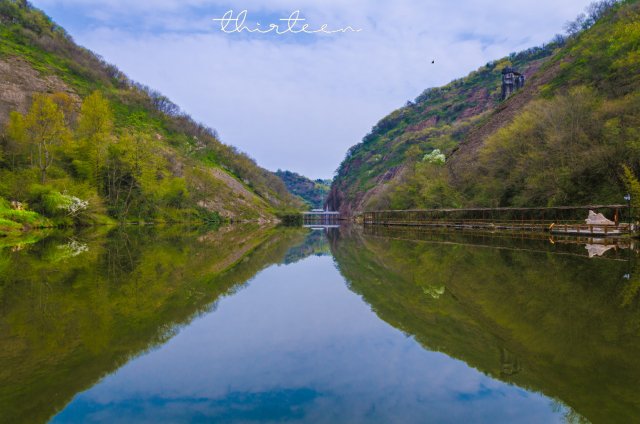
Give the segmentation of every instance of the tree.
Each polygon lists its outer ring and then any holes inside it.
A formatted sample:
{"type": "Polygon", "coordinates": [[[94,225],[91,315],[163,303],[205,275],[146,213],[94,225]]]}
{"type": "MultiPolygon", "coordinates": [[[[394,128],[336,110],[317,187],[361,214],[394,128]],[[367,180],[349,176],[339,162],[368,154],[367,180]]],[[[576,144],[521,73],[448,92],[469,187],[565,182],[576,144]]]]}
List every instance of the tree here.
{"type": "Polygon", "coordinates": [[[68,94],[64,92],[57,92],[50,95],[53,101],[63,113],[65,117],[65,123],[68,128],[73,128],[77,115],[77,104],[75,100],[68,94]]]}
{"type": "Polygon", "coordinates": [[[65,124],[65,118],[63,113],[49,96],[41,94],[34,95],[34,100],[30,110],[25,119],[25,128],[26,140],[32,147],[34,151],[34,165],[40,170],[41,176],[41,183],[45,185],[47,171],[53,163],[55,150],[60,145],[69,140],[70,136],[70,132],[68,128],[65,124]]]}
{"type": "Polygon", "coordinates": [[[146,133],[123,133],[117,143],[113,143],[108,146],[103,187],[111,212],[120,219],[124,219],[136,203],[139,208],[152,201],[149,195],[142,195],[143,191],[151,192],[158,183],[156,177],[159,166],[159,158],[154,152],[151,139],[146,133]]]}
{"type": "Polygon", "coordinates": [[[631,197],[631,203],[633,208],[637,211],[640,206],[640,183],[635,175],[631,169],[628,166],[624,165],[622,166],[623,171],[622,178],[624,182],[626,188],[631,197]]]}
{"type": "Polygon", "coordinates": [[[613,202],[620,194],[619,174],[620,158],[628,158],[631,164],[639,156],[628,147],[627,142],[636,138],[627,129],[634,113],[630,103],[623,109],[615,102],[608,102],[592,88],[579,86],[553,98],[532,102],[512,121],[487,138],[480,151],[477,163],[477,171],[469,182],[475,204],[495,206],[552,206],[574,204],[587,204],[596,200],[603,202],[613,202]]]}
{"type": "Polygon", "coordinates": [[[445,165],[446,157],[436,148],[431,153],[424,155],[423,159],[415,164],[412,169],[407,172],[397,186],[392,187],[390,194],[390,207],[394,209],[435,208],[460,207],[460,196],[451,185],[449,172],[445,165]]]}
{"type": "Polygon", "coordinates": [[[24,151],[26,142],[25,120],[23,115],[15,111],[10,114],[9,121],[7,125],[4,140],[4,152],[10,168],[13,172],[15,169],[18,155],[24,151]]]}
{"type": "Polygon", "coordinates": [[[109,103],[98,90],[84,100],[78,121],[78,135],[84,148],[88,153],[89,158],[93,164],[95,181],[98,182],[100,169],[103,164],[106,150],[112,137],[113,125],[113,115],[109,103]]]}

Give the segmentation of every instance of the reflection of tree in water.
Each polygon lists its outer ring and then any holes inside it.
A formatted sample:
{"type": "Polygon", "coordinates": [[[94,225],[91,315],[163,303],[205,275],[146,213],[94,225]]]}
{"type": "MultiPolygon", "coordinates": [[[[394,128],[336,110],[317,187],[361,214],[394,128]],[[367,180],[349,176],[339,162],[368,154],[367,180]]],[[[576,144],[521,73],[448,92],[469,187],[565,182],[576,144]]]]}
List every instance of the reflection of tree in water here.
{"type": "Polygon", "coordinates": [[[427,285],[422,289],[425,294],[433,299],[439,299],[445,292],[445,286],[435,286],[427,285]]]}
{"type": "Polygon", "coordinates": [[[505,348],[500,348],[500,357],[501,369],[500,376],[504,378],[505,377],[509,377],[519,373],[521,369],[519,361],[517,357],[505,348]]]}
{"type": "Polygon", "coordinates": [[[552,411],[556,413],[562,413],[564,410],[563,417],[563,422],[566,424],[593,424],[589,420],[584,417],[568,406],[562,403],[562,400],[554,399],[552,403],[552,411]]]}
{"type": "Polygon", "coordinates": [[[631,307],[639,307],[640,299],[640,251],[635,249],[628,251],[628,270],[623,279],[623,286],[620,295],[621,306],[626,308],[631,307]]]}
{"type": "Polygon", "coordinates": [[[282,231],[247,224],[204,234],[201,229],[184,227],[133,227],[119,228],[109,233],[56,234],[22,250],[0,249],[0,316],[0,422],[45,422],[77,393],[137,355],[166,341],[178,328],[209,308],[221,297],[232,293],[266,266],[282,262],[290,246],[301,241],[301,230],[282,231]]]}
{"type": "Polygon", "coordinates": [[[134,271],[141,250],[139,245],[135,245],[133,241],[142,241],[152,243],[153,236],[148,233],[140,237],[130,237],[130,232],[120,228],[114,236],[108,239],[106,247],[106,254],[103,258],[104,264],[107,274],[107,280],[111,282],[115,282],[134,271]]]}
{"type": "Polygon", "coordinates": [[[628,272],[627,250],[608,251],[605,258],[589,259],[582,245],[554,245],[544,240],[508,240],[472,235],[467,245],[463,234],[422,235],[425,241],[403,240],[394,230],[390,239],[382,231],[367,236],[353,229],[332,236],[331,245],[336,261],[351,290],[361,295],[382,320],[411,335],[427,349],[440,351],[461,360],[495,378],[559,399],[573,411],[567,415],[568,422],[631,422],[640,415],[640,403],[637,399],[637,383],[640,379],[640,324],[639,285],[633,278],[623,285],[624,277],[628,272]],[[437,299],[424,295],[439,287],[446,288],[437,299]],[[621,306],[621,298],[628,300],[621,306]]]}
{"type": "Polygon", "coordinates": [[[291,264],[302,260],[310,256],[327,256],[331,254],[325,231],[317,230],[310,230],[302,243],[289,249],[285,257],[284,262],[286,264],[291,264]]]}

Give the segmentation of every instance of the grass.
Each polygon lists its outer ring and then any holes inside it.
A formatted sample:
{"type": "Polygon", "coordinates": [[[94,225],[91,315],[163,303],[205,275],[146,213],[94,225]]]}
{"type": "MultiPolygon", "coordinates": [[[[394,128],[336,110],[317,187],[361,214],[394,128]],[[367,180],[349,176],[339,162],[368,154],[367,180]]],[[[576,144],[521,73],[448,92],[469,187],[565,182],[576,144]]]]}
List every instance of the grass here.
{"type": "Polygon", "coordinates": [[[10,208],[8,202],[0,197],[0,237],[6,237],[10,235],[16,235],[22,233],[23,231],[35,228],[47,228],[52,226],[51,222],[46,218],[35,212],[24,210],[15,210],[10,208]]]}
{"type": "Polygon", "coordinates": [[[11,221],[0,217],[0,237],[6,237],[10,235],[20,234],[22,230],[22,225],[18,224],[17,222],[11,221]]]}

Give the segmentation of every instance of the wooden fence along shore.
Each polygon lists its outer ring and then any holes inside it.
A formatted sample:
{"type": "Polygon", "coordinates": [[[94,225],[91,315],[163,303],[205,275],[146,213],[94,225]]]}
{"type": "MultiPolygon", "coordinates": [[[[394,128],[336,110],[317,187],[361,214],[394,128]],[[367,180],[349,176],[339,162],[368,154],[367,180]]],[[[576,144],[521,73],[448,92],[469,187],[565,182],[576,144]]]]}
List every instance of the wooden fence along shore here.
{"type": "Polygon", "coordinates": [[[596,237],[609,236],[617,236],[634,232],[636,228],[631,222],[629,205],[590,205],[575,207],[519,208],[486,208],[376,211],[364,212],[357,219],[364,225],[449,228],[456,229],[475,229],[493,231],[547,232],[556,234],[577,235],[587,235],[596,237]]]}

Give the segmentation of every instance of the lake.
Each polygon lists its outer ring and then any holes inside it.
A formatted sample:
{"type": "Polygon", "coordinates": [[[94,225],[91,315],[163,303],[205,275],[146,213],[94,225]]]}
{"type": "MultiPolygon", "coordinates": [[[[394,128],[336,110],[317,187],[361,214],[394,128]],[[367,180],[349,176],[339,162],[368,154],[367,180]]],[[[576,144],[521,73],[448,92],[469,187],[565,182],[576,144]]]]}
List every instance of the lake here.
{"type": "Polygon", "coordinates": [[[631,423],[640,421],[640,271],[637,251],[631,243],[467,233],[421,232],[398,229],[345,227],[330,229],[278,228],[245,225],[216,228],[140,226],[79,232],[52,232],[19,245],[0,239],[0,423],[279,423],[631,423]]]}

